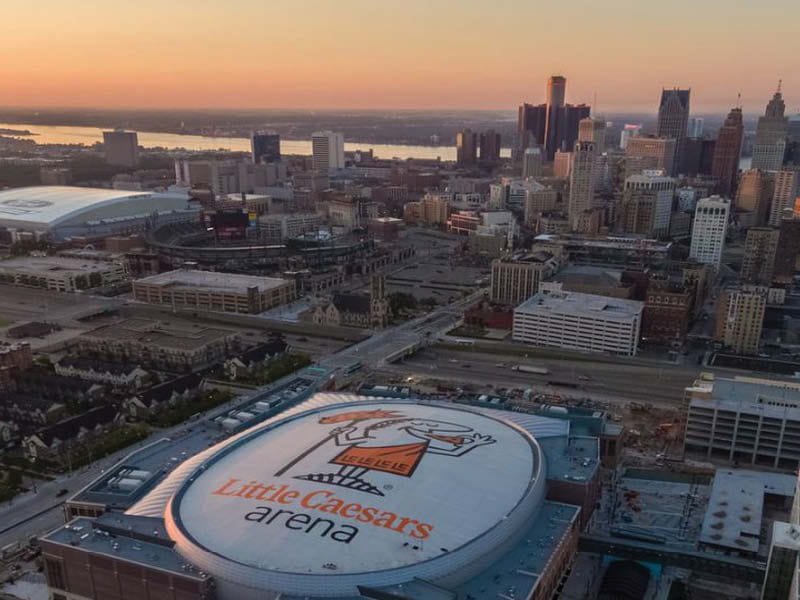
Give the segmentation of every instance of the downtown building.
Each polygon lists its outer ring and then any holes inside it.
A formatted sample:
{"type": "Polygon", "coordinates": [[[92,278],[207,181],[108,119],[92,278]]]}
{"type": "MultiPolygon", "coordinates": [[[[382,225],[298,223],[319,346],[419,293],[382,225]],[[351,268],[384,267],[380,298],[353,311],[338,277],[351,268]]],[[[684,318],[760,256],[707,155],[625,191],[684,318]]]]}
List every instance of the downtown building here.
{"type": "Polygon", "coordinates": [[[743,376],[736,376],[732,378],[718,377],[704,372],[684,393],[685,410],[687,415],[684,448],[687,456],[774,468],[796,470],[800,462],[800,383],[743,376]]]}
{"type": "Polygon", "coordinates": [[[773,282],[780,233],[779,229],[763,227],[751,227],[747,232],[745,247],[740,274],[741,280],[745,283],[769,287],[773,282]]]}
{"type": "Polygon", "coordinates": [[[730,111],[719,131],[713,153],[711,174],[717,181],[717,192],[724,197],[731,197],[736,187],[736,178],[738,171],[744,130],[743,125],[742,109],[738,107],[730,111]]]}
{"type": "Polygon", "coordinates": [[[539,346],[555,347],[585,352],[614,354],[624,356],[635,356],[638,350],[644,302],[573,292],[540,292],[523,303],[514,310],[512,337],[514,341],[539,346]]]}
{"type": "Polygon", "coordinates": [[[792,216],[795,212],[798,206],[798,198],[800,195],[800,169],[784,169],[773,173],[774,179],[773,195],[769,213],[768,224],[774,227],[778,227],[783,219],[787,216],[792,216]]]}
{"type": "Polygon", "coordinates": [[[312,164],[314,170],[322,173],[326,173],[344,168],[345,164],[344,151],[344,134],[340,132],[335,132],[328,130],[312,133],[312,164]]]}
{"type": "Polygon", "coordinates": [[[786,152],[788,132],[788,120],[785,114],[785,104],[779,87],[768,103],[764,115],[758,119],[755,142],[753,148],[752,168],[775,171],[782,167],[786,152]]]}
{"type": "Polygon", "coordinates": [[[735,207],[741,227],[761,227],[766,225],[768,220],[771,201],[774,193],[775,173],[758,169],[748,169],[743,172],[736,190],[735,207]]]}
{"type": "Polygon", "coordinates": [[[624,172],[626,178],[632,175],[640,174],[646,170],[652,170],[656,169],[663,170],[668,176],[674,172],[675,148],[676,141],[671,138],[664,138],[648,136],[629,138],[625,151],[624,172]]]}
{"type": "Polygon", "coordinates": [[[675,192],[675,179],[664,175],[662,170],[646,170],[640,175],[632,175],[625,180],[623,195],[617,216],[617,227],[620,232],[631,234],[640,234],[656,238],[669,236],[672,203],[675,192]]]}
{"type": "Polygon", "coordinates": [[[132,131],[125,131],[121,129],[116,129],[115,131],[103,131],[103,145],[106,163],[112,165],[133,168],[138,165],[139,157],[138,137],[136,132],[132,131]]]}
{"type": "Polygon", "coordinates": [[[559,264],[553,254],[546,252],[536,252],[529,254],[515,255],[511,257],[495,259],[491,266],[491,287],[490,298],[492,302],[516,306],[538,293],[540,283],[558,270],[559,264]]]}
{"type": "Polygon", "coordinates": [[[570,221],[571,230],[578,230],[579,221],[584,213],[595,207],[595,190],[597,159],[596,143],[588,141],[580,141],[575,143],[572,155],[572,167],[570,173],[570,186],[568,208],[568,214],[570,221]]]}
{"type": "Polygon", "coordinates": [[[728,224],[730,208],[730,201],[719,196],[712,196],[698,201],[695,211],[690,248],[690,258],[704,264],[710,265],[718,270],[721,264],[728,224]]]}
{"type": "Polygon", "coordinates": [[[721,291],[716,306],[715,339],[721,342],[728,351],[738,355],[754,355],[758,353],[769,292],[769,288],[765,286],[743,285],[739,287],[728,288],[721,291]]]}
{"type": "Polygon", "coordinates": [[[686,144],[690,107],[690,90],[676,89],[663,89],[659,106],[656,135],[658,138],[671,139],[675,141],[672,163],[669,168],[663,167],[668,175],[676,175],[683,167],[684,152],[686,144]]]}

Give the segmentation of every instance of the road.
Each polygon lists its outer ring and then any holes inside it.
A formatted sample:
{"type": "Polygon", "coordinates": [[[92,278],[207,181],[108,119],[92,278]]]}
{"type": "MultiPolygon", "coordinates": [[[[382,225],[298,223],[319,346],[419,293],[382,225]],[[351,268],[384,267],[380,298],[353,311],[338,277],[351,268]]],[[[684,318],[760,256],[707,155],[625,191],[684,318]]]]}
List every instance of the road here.
{"type": "Polygon", "coordinates": [[[543,393],[558,393],[578,397],[584,396],[612,403],[634,401],[674,407],[682,401],[684,389],[693,382],[699,370],[666,365],[662,368],[652,366],[591,362],[587,360],[532,359],[437,348],[428,348],[400,362],[382,366],[380,372],[398,375],[445,379],[458,384],[469,383],[480,386],[491,386],[495,389],[507,388],[530,388],[543,393]],[[550,372],[544,376],[511,370],[510,366],[520,364],[547,368],[550,372]],[[547,381],[576,382],[581,388],[574,390],[549,386],[547,381]]]}

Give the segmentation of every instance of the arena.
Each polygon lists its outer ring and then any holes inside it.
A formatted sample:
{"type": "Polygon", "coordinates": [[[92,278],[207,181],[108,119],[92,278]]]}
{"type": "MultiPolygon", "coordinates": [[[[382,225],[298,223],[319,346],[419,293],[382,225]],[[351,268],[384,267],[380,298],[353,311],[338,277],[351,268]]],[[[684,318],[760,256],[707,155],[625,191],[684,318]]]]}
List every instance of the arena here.
{"type": "MultiPolygon", "coordinates": [[[[196,577],[205,594],[190,597],[214,597],[222,599],[445,598],[487,598],[514,590],[509,598],[549,599],[569,564],[576,549],[582,505],[591,502],[598,469],[597,438],[582,438],[577,461],[567,420],[449,403],[318,393],[293,408],[189,458],[121,515],[102,515],[96,523],[80,518],[43,540],[46,553],[57,555],[61,544],[95,553],[107,543],[102,533],[104,519],[116,519],[115,531],[140,525],[142,519],[153,522],[154,532],[163,531],[181,562],[181,577],[196,577]],[[553,478],[575,484],[570,490],[548,489],[553,478]],[[74,529],[100,531],[95,535],[74,536],[74,529]]],[[[140,536],[131,558],[144,570],[151,568],[140,536]]],[[[111,547],[118,561],[125,552],[119,534],[111,547]]],[[[84,598],[73,588],[71,597],[84,598]]]]}
{"type": "Polygon", "coordinates": [[[143,231],[156,213],[158,224],[174,223],[198,220],[198,208],[190,206],[188,194],[176,192],[163,193],[63,186],[35,186],[0,191],[0,228],[11,232],[13,237],[25,232],[37,237],[45,237],[60,241],[75,237],[95,238],[110,235],[143,231]]]}

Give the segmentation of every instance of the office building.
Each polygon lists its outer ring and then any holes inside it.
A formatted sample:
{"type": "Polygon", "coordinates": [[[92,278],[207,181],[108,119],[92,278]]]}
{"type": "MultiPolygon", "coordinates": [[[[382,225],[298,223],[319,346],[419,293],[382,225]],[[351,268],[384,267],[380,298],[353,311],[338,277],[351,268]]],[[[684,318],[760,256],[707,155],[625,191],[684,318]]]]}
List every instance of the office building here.
{"type": "Polygon", "coordinates": [[[670,344],[683,341],[689,329],[692,308],[694,297],[692,286],[688,286],[681,282],[668,279],[664,280],[653,277],[648,283],[643,314],[642,338],[652,343],[670,344]]]}
{"type": "Polygon", "coordinates": [[[768,296],[768,287],[745,285],[740,287],[724,289],[720,294],[717,303],[716,324],[715,338],[723,344],[726,349],[735,354],[754,355],[758,353],[759,345],[768,296]]]}
{"type": "Polygon", "coordinates": [[[252,132],[250,138],[252,159],[254,163],[269,163],[276,162],[281,160],[280,142],[280,135],[274,132],[252,132]]]}
{"type": "Polygon", "coordinates": [[[490,300],[494,302],[516,306],[538,292],[540,282],[556,271],[558,267],[558,262],[551,253],[543,252],[537,252],[530,254],[521,254],[492,261],[490,300]]]}
{"type": "Polygon", "coordinates": [[[480,134],[479,138],[480,152],[480,158],[481,162],[490,164],[499,162],[501,150],[501,135],[493,130],[490,129],[480,134]]]}
{"type": "Polygon", "coordinates": [[[345,165],[344,150],[344,134],[327,130],[312,133],[312,164],[314,170],[324,173],[339,169],[343,169],[345,165]]]}
{"type": "Polygon", "coordinates": [[[662,138],[675,140],[673,159],[671,169],[666,169],[667,175],[674,175],[681,169],[684,149],[687,135],[687,131],[690,108],[690,90],[676,89],[663,89],[659,106],[656,136],[662,138]]]}
{"type": "Polygon", "coordinates": [[[795,215],[781,220],[779,231],[778,246],[776,252],[776,258],[774,268],[774,279],[776,283],[783,284],[791,284],[797,271],[797,261],[800,254],[800,216],[795,215]]]}
{"type": "Polygon", "coordinates": [[[641,132],[642,126],[638,124],[625,124],[620,134],[619,146],[621,150],[626,150],[629,140],[633,137],[638,137],[641,132]]]}
{"type": "Polygon", "coordinates": [[[765,114],[757,120],[756,137],[753,149],[752,168],[767,170],[778,170],[782,167],[785,155],[788,135],[788,120],[785,114],[785,103],[782,97],[779,83],[778,89],[766,106],[765,114]]]}
{"type": "Polygon", "coordinates": [[[646,137],[637,137],[629,139],[625,152],[625,177],[642,173],[644,170],[661,169],[668,175],[673,173],[676,140],[648,136],[646,137]]]}
{"type": "Polygon", "coordinates": [[[770,206],[774,192],[775,173],[756,169],[748,169],[743,172],[737,185],[735,207],[738,213],[739,220],[742,227],[760,227],[767,224],[770,206]]]}
{"type": "Polygon", "coordinates": [[[590,116],[590,107],[584,104],[578,105],[565,104],[566,92],[566,79],[561,76],[552,76],[548,79],[547,90],[546,115],[544,138],[544,147],[546,160],[550,161],[554,160],[555,154],[558,150],[567,150],[572,148],[577,140],[580,120],[590,116]]]}
{"type": "Polygon", "coordinates": [[[113,131],[104,131],[103,134],[105,159],[107,164],[133,168],[138,165],[139,157],[138,137],[136,132],[117,129],[113,131]]]}
{"type": "Polygon", "coordinates": [[[606,124],[605,120],[590,117],[582,119],[579,123],[578,141],[583,142],[591,142],[595,144],[597,155],[601,154],[605,151],[606,143],[606,124]]]}
{"type": "Polygon", "coordinates": [[[568,215],[570,219],[571,229],[577,229],[578,219],[582,213],[594,207],[596,156],[596,145],[592,142],[576,142],[572,155],[572,163],[570,175],[570,187],[568,207],[568,215]]]}
{"type": "Polygon", "coordinates": [[[526,148],[523,154],[522,174],[522,178],[537,177],[541,176],[542,172],[543,155],[541,147],[536,146],[526,148]]]}
{"type": "Polygon", "coordinates": [[[778,521],[772,521],[772,533],[761,600],[794,600],[798,595],[800,567],[800,525],[796,518],[789,523],[778,521]]]}
{"type": "Polygon", "coordinates": [[[710,373],[704,373],[684,392],[688,413],[684,446],[685,452],[689,455],[744,465],[750,464],[786,470],[797,470],[800,459],[800,383],[741,376],[730,378],[716,377],[710,373]]]}
{"type": "Polygon", "coordinates": [[[547,116],[547,104],[533,105],[525,103],[520,106],[518,111],[517,142],[517,150],[518,156],[522,155],[526,149],[535,146],[544,147],[547,116]]]}
{"type": "Polygon", "coordinates": [[[468,129],[457,132],[456,141],[457,164],[464,166],[473,165],[477,163],[478,149],[478,134],[468,129]]]}
{"type": "Polygon", "coordinates": [[[740,274],[741,282],[763,286],[770,286],[773,280],[775,263],[779,240],[780,230],[774,228],[752,227],[748,229],[740,274]]]}
{"type": "Polygon", "coordinates": [[[179,308],[255,314],[289,303],[296,299],[295,285],[290,281],[275,278],[184,269],[179,269],[140,279],[133,281],[133,296],[136,301],[179,308]]]}
{"type": "Polygon", "coordinates": [[[514,341],[540,346],[556,347],[587,352],[606,353],[633,357],[637,353],[644,302],[572,292],[544,293],[540,292],[523,303],[514,310],[512,337],[514,341]]]}
{"type": "Polygon", "coordinates": [[[572,160],[572,151],[567,151],[557,150],[554,156],[553,169],[553,173],[555,177],[566,179],[570,177],[572,160]]]}
{"type": "Polygon", "coordinates": [[[794,214],[797,209],[798,197],[800,194],[800,170],[795,169],[791,170],[779,170],[774,175],[774,187],[768,222],[769,226],[778,227],[785,216],[794,214]]]}
{"type": "Polygon", "coordinates": [[[701,117],[690,117],[688,123],[688,127],[687,136],[690,138],[702,138],[704,131],[704,119],[701,117]]]}
{"type": "Polygon", "coordinates": [[[651,237],[667,237],[669,233],[671,212],[675,188],[675,179],[664,175],[662,170],[646,170],[640,175],[632,175],[625,180],[622,200],[617,218],[618,229],[622,232],[630,234],[641,234],[651,237]]]}
{"type": "Polygon", "coordinates": [[[735,188],[739,165],[744,127],[743,129],[742,109],[737,107],[732,109],[729,113],[719,131],[714,149],[711,172],[712,176],[718,181],[717,190],[720,195],[731,198],[735,188]]]}
{"type": "Polygon", "coordinates": [[[721,263],[727,230],[730,210],[730,200],[718,196],[713,196],[702,199],[697,202],[693,224],[690,251],[690,258],[702,264],[708,264],[719,270],[721,263]]]}
{"type": "Polygon", "coordinates": [[[557,205],[559,196],[557,190],[549,187],[545,187],[537,184],[537,187],[529,189],[526,192],[524,216],[526,224],[533,225],[541,214],[555,210],[557,205]]]}

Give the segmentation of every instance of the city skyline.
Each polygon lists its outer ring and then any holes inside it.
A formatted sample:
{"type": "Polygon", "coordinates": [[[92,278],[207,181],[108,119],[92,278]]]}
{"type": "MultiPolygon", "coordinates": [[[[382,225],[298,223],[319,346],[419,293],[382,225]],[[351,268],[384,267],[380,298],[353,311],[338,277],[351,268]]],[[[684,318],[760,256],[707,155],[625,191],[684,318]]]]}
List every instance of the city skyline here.
{"type": "Polygon", "coordinates": [[[781,77],[789,114],[800,111],[800,77],[793,67],[792,22],[782,17],[791,6],[789,0],[771,0],[756,7],[732,6],[715,1],[696,5],[684,0],[668,5],[637,5],[624,0],[613,0],[596,13],[580,2],[554,8],[511,0],[498,7],[475,2],[406,2],[401,11],[388,12],[373,3],[351,0],[343,5],[311,0],[277,8],[249,0],[223,4],[174,2],[164,5],[147,0],[136,5],[88,0],[32,3],[10,0],[4,11],[9,22],[31,24],[11,30],[0,42],[0,50],[18,59],[0,64],[0,106],[154,108],[511,109],[523,102],[544,102],[543,82],[552,74],[564,75],[570,83],[565,102],[594,104],[599,112],[654,111],[661,88],[691,88],[693,113],[728,111],[740,93],[745,114],[760,111],[781,77]],[[685,8],[693,16],[665,37],[664,24],[685,8]],[[501,42],[473,42],[498,29],[504,31],[501,42]],[[588,61],[585,43],[564,43],[568,39],[592,40],[592,61],[588,61]],[[534,21],[558,25],[538,28],[535,37],[529,33],[534,21]],[[739,52],[734,58],[719,49],[730,47],[733,39],[739,52]]]}

